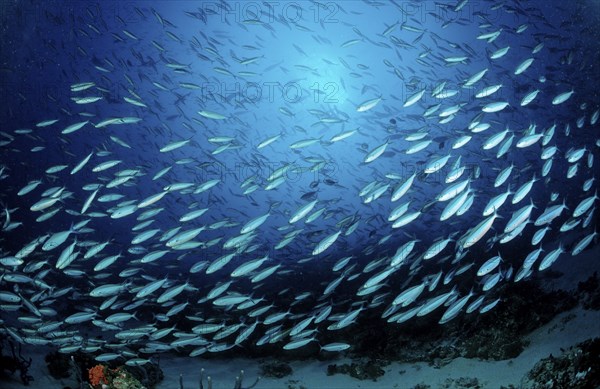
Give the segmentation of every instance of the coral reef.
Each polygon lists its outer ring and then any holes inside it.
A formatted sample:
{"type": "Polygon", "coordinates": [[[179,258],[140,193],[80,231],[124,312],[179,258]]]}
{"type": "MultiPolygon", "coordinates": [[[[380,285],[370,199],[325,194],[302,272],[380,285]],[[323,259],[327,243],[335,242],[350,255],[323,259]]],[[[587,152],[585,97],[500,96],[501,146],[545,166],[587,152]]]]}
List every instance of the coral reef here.
{"type": "Polygon", "coordinates": [[[122,389],[145,389],[147,388],[143,385],[136,379],[125,369],[118,369],[114,372],[115,374],[112,379],[112,383],[109,384],[109,388],[122,389]]]}
{"type": "Polygon", "coordinates": [[[56,352],[51,352],[45,356],[46,365],[51,376],[57,379],[69,378],[73,372],[80,385],[79,389],[86,389],[90,385],[95,388],[107,385],[109,389],[132,388],[154,388],[159,382],[163,380],[164,375],[157,362],[152,362],[137,366],[120,365],[116,363],[112,362],[105,364],[98,364],[95,360],[93,354],[89,354],[78,352],[69,355],[56,352]]]}
{"type": "Polygon", "coordinates": [[[104,365],[96,365],[88,370],[88,377],[91,388],[96,389],[148,389],[143,385],[126,369],[119,367],[112,369],[104,365]]]}
{"type": "Polygon", "coordinates": [[[91,386],[98,386],[104,384],[108,384],[107,378],[106,378],[104,370],[105,370],[105,366],[101,365],[96,365],[88,370],[88,379],[90,383],[91,386]]]}
{"type": "Polygon", "coordinates": [[[550,356],[539,361],[527,375],[520,386],[534,389],[559,388],[581,389],[600,387],[600,366],[598,362],[600,359],[600,338],[594,338],[581,343],[571,348],[562,355],[558,357],[550,356]]]}

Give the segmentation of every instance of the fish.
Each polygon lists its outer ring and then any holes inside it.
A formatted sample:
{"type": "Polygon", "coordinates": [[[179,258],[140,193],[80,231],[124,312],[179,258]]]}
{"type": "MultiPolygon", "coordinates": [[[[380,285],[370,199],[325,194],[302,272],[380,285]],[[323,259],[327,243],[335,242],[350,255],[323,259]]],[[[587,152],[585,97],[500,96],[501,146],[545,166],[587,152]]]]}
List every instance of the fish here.
{"type": "Polygon", "coordinates": [[[511,218],[505,227],[504,233],[508,233],[514,230],[528,219],[534,207],[533,201],[528,205],[523,207],[518,210],[513,212],[511,218]]]}
{"type": "Polygon", "coordinates": [[[495,210],[499,210],[506,201],[511,194],[515,194],[510,190],[510,185],[505,192],[500,194],[490,199],[487,204],[484,208],[482,215],[487,216],[492,215],[495,210]]]}
{"type": "Polygon", "coordinates": [[[450,200],[455,197],[468,187],[472,179],[468,178],[468,179],[455,183],[445,188],[441,193],[436,196],[436,201],[444,202],[450,200]]]}
{"type": "Polygon", "coordinates": [[[101,163],[93,168],[92,167],[92,171],[97,173],[111,168],[123,162],[121,161],[123,160],[112,160],[101,163]]]}
{"type": "MultiPolygon", "coordinates": [[[[575,218],[579,217],[586,213],[594,204],[595,201],[599,199],[597,195],[597,191],[596,191],[593,196],[588,197],[580,201],[579,203],[575,208],[572,213],[572,217],[575,218]]],[[[566,205],[563,207],[566,208],[566,205]]]]}
{"type": "Polygon", "coordinates": [[[321,351],[334,352],[339,352],[344,351],[351,348],[352,347],[350,344],[341,342],[332,342],[334,343],[329,343],[320,347],[321,351]]]}
{"type": "Polygon", "coordinates": [[[540,180],[536,178],[534,173],[534,175],[531,180],[528,181],[516,190],[511,201],[512,204],[516,204],[518,203],[528,195],[532,188],[534,183],[540,180]]]}
{"type": "Polygon", "coordinates": [[[425,89],[423,89],[419,91],[408,97],[405,101],[403,105],[404,108],[409,107],[413,105],[418,102],[422,98],[425,93],[425,89]]]}
{"type": "Polygon", "coordinates": [[[480,71],[481,72],[476,73],[470,77],[464,82],[463,87],[469,87],[473,85],[482,79],[488,71],[490,69],[486,68],[480,71]]]}
{"type": "Polygon", "coordinates": [[[265,147],[276,141],[281,138],[282,134],[278,134],[264,140],[257,145],[257,149],[260,149],[265,147]]]}
{"type": "Polygon", "coordinates": [[[481,265],[477,272],[477,276],[482,277],[490,273],[496,269],[500,264],[502,260],[501,256],[498,254],[499,255],[493,257],[489,259],[481,265]]]}
{"type": "Polygon", "coordinates": [[[490,59],[497,59],[501,58],[505,55],[507,54],[510,49],[510,46],[506,46],[497,50],[490,54],[490,59]]]}
{"type": "Polygon", "coordinates": [[[88,96],[84,97],[76,97],[70,98],[77,104],[91,104],[103,99],[103,97],[101,96],[88,96]]]}
{"type": "MultiPolygon", "coordinates": [[[[54,38],[26,48],[40,64],[63,63],[61,70],[36,83],[51,88],[33,97],[27,88],[15,88],[5,105],[10,117],[0,132],[2,194],[0,216],[3,273],[0,308],[6,317],[20,313],[2,325],[11,342],[36,346],[52,345],[63,354],[82,352],[99,362],[146,367],[160,351],[196,356],[244,347],[251,352],[267,347],[312,354],[360,351],[361,338],[348,333],[362,334],[366,322],[382,329],[440,311],[433,326],[445,325],[463,315],[483,315],[512,300],[505,286],[524,280],[534,282],[564,254],[579,255],[597,245],[595,161],[600,143],[597,135],[600,107],[588,92],[597,82],[590,42],[575,38],[589,33],[585,14],[580,8],[558,7],[560,19],[533,4],[522,7],[500,2],[489,6],[497,18],[476,10],[468,0],[459,0],[439,7],[458,16],[442,20],[438,11],[428,13],[441,23],[436,27],[414,16],[400,21],[382,2],[344,3],[339,7],[342,15],[380,20],[374,31],[346,21],[324,34],[326,18],[319,25],[277,17],[272,24],[251,9],[240,21],[220,30],[209,22],[213,11],[203,7],[164,13],[160,5],[131,8],[131,21],[117,15],[114,24],[101,20],[102,7],[88,7],[69,21],[70,34],[58,34],[62,19],[41,6],[37,26],[54,38]],[[275,48],[290,28],[312,40],[310,44],[292,43],[289,53],[275,48]],[[203,24],[193,31],[179,28],[179,15],[203,24]],[[459,35],[451,33],[459,27],[478,32],[459,35]],[[104,50],[90,49],[90,42],[103,42],[104,50]],[[77,303],[65,311],[65,300],[77,303]],[[102,340],[89,336],[102,330],[102,340]]],[[[28,80],[27,67],[13,65],[8,73],[15,79],[28,80]]],[[[8,53],[7,63],[20,63],[8,53]]]]}
{"type": "Polygon", "coordinates": [[[507,127],[505,130],[498,133],[489,137],[484,143],[482,147],[482,149],[487,150],[494,148],[502,142],[510,131],[511,130],[507,127]]]}
{"type": "Polygon", "coordinates": [[[451,154],[450,154],[436,158],[433,159],[426,164],[423,170],[424,174],[431,174],[436,172],[443,168],[451,157],[451,154]]]}
{"type": "Polygon", "coordinates": [[[367,154],[363,161],[364,163],[368,163],[372,162],[378,158],[384,153],[386,149],[389,144],[390,143],[386,142],[378,146],[367,154]]]}
{"type": "Polygon", "coordinates": [[[227,117],[218,113],[213,112],[204,110],[200,111],[198,111],[198,114],[206,118],[217,120],[223,120],[227,119],[227,117]]]}
{"type": "Polygon", "coordinates": [[[67,230],[54,233],[46,240],[42,246],[42,251],[50,251],[58,247],[64,243],[68,239],[70,235],[76,231],[71,225],[71,228],[67,230]]]}
{"type": "Polygon", "coordinates": [[[421,306],[417,312],[415,316],[424,316],[432,312],[440,306],[444,304],[450,297],[456,293],[455,287],[452,290],[446,293],[441,294],[435,297],[430,299],[421,306]]]}
{"type": "Polygon", "coordinates": [[[460,195],[449,201],[449,202],[442,212],[440,216],[440,221],[444,221],[457,214],[458,211],[464,206],[472,192],[468,187],[467,190],[463,191],[460,195]]]}
{"type": "Polygon", "coordinates": [[[85,201],[80,212],[81,215],[85,214],[87,210],[88,210],[95,198],[99,190],[99,189],[94,190],[85,201]]]}
{"type": "Polygon", "coordinates": [[[265,214],[257,217],[249,221],[241,228],[240,233],[242,234],[246,234],[253,231],[259,227],[266,222],[267,218],[272,215],[269,212],[265,214]]]}
{"type": "Polygon", "coordinates": [[[482,107],[482,111],[488,113],[500,112],[510,105],[508,104],[510,103],[503,101],[499,101],[495,102],[489,103],[482,107]]]}
{"type": "Polygon", "coordinates": [[[187,140],[176,141],[169,143],[158,150],[162,153],[168,152],[182,147],[189,143],[192,139],[185,139],[187,140]]]}
{"type": "Polygon", "coordinates": [[[290,218],[288,222],[291,224],[295,223],[301,220],[309,214],[314,208],[318,202],[318,200],[314,200],[310,202],[297,209],[294,213],[290,218]]]}
{"type": "Polygon", "coordinates": [[[368,111],[372,109],[382,100],[380,96],[379,98],[375,98],[370,100],[365,101],[359,105],[356,109],[357,112],[364,112],[368,111]]]}
{"type": "Polygon", "coordinates": [[[338,238],[342,231],[340,230],[322,239],[315,247],[312,252],[312,255],[315,256],[320,254],[327,250],[338,238]]]}
{"type": "Polygon", "coordinates": [[[445,57],[444,60],[447,63],[451,64],[462,63],[467,63],[465,62],[469,59],[468,58],[467,56],[455,56],[453,57],[445,57]]]}
{"type": "Polygon", "coordinates": [[[202,232],[206,229],[206,226],[202,226],[200,227],[184,231],[178,233],[167,241],[165,245],[170,248],[174,248],[185,243],[190,241],[198,236],[202,232]]]}
{"type": "Polygon", "coordinates": [[[542,214],[535,220],[534,225],[536,226],[540,226],[551,223],[555,219],[560,216],[563,210],[567,208],[565,200],[563,200],[563,203],[546,208],[542,214]]]}
{"type": "Polygon", "coordinates": [[[561,242],[560,241],[559,246],[559,247],[554,250],[550,251],[540,262],[538,269],[540,271],[546,270],[548,268],[557,260],[560,255],[561,254],[565,252],[561,242]]]}
{"type": "Polygon", "coordinates": [[[514,75],[519,75],[526,71],[531,65],[533,63],[534,59],[535,58],[528,58],[522,62],[515,68],[514,75]]]}
{"type": "Polygon", "coordinates": [[[587,248],[598,234],[598,233],[595,229],[595,231],[587,235],[575,243],[575,244],[572,249],[571,254],[572,256],[576,256],[587,248]]]}
{"type": "Polygon", "coordinates": [[[299,149],[307,147],[320,142],[320,138],[308,138],[310,139],[305,139],[292,143],[289,147],[292,149],[299,149]]]}
{"type": "Polygon", "coordinates": [[[17,192],[18,197],[19,196],[23,196],[31,192],[32,191],[41,184],[42,184],[42,180],[33,180],[35,181],[31,181],[17,192]]]}
{"type": "Polygon", "coordinates": [[[269,260],[269,256],[265,255],[264,257],[255,259],[243,264],[239,266],[230,273],[231,277],[241,277],[246,275],[254,271],[260,267],[265,262],[269,260]]]}
{"type": "Polygon", "coordinates": [[[425,149],[433,142],[431,139],[427,139],[416,143],[408,148],[405,152],[406,155],[411,155],[419,152],[425,149]]]}
{"type": "Polygon", "coordinates": [[[563,103],[570,99],[573,94],[574,94],[574,90],[569,91],[565,92],[559,94],[554,97],[552,101],[552,105],[558,105],[563,103]]]}
{"type": "Polygon", "coordinates": [[[444,313],[438,323],[440,324],[444,324],[448,322],[457,317],[460,312],[468,302],[470,298],[474,295],[473,290],[471,290],[468,294],[457,300],[451,305],[448,308],[444,313]]]}
{"type": "Polygon", "coordinates": [[[469,248],[482,239],[485,234],[489,231],[492,226],[495,219],[499,217],[495,209],[494,213],[482,221],[476,226],[467,232],[460,240],[462,242],[461,247],[464,249],[469,248]]]}
{"type": "Polygon", "coordinates": [[[494,85],[488,86],[482,89],[478,92],[475,95],[476,98],[484,98],[490,96],[495,93],[503,87],[503,84],[498,84],[494,85]]]}
{"type": "Polygon", "coordinates": [[[90,160],[94,153],[92,152],[90,152],[87,156],[78,163],[70,172],[71,176],[72,175],[78,172],[83,169],[83,168],[90,160]]]}
{"type": "Polygon", "coordinates": [[[520,103],[521,106],[525,106],[532,102],[537,96],[538,95],[540,91],[537,89],[533,91],[524,96],[520,103]]]}
{"type": "Polygon", "coordinates": [[[80,83],[72,84],[70,87],[71,92],[79,92],[85,90],[86,90],[95,86],[95,83],[93,82],[82,82],[80,83]]]}
{"type": "Polygon", "coordinates": [[[79,130],[89,123],[89,121],[85,120],[87,121],[78,122],[70,125],[65,128],[60,132],[63,134],[69,134],[75,132],[79,130]]]}

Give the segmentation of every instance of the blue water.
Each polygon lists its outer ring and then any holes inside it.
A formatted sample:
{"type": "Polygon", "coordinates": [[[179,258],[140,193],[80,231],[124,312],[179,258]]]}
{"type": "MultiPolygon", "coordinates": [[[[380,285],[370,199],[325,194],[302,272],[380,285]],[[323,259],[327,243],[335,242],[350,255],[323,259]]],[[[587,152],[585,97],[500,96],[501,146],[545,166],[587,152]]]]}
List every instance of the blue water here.
{"type": "MultiPolygon", "coordinates": [[[[594,231],[598,217],[591,206],[571,232],[558,231],[582,200],[594,195],[596,183],[584,192],[583,183],[598,175],[598,133],[599,29],[600,6],[597,1],[504,3],[471,0],[454,11],[460,3],[348,1],[340,2],[169,2],[3,1],[0,5],[1,25],[1,203],[17,226],[9,228],[3,211],[2,257],[12,256],[36,238],[61,231],[89,218],[83,232],[74,233],[59,248],[46,252],[39,247],[18,266],[4,266],[4,272],[22,274],[25,264],[42,260],[43,279],[54,291],[70,285],[73,289],[56,301],[43,294],[57,315],[47,320],[59,321],[78,311],[95,310],[99,321],[120,310],[97,311],[104,298],[89,297],[91,289],[107,283],[130,283],[116,301],[132,303],[139,288],[165,276],[168,281],[139,307],[140,322],[128,321],[123,329],[154,322],[157,329],[175,326],[185,332],[195,325],[189,316],[226,324],[253,323],[246,310],[222,309],[204,298],[219,283],[233,281],[228,291],[262,300],[253,308],[273,304],[269,313],[291,311],[281,323],[284,331],[330,304],[334,318],[308,327],[317,330],[314,343],[352,342],[351,331],[338,338],[326,327],[362,306],[360,316],[380,317],[401,291],[441,274],[450,279],[425,292],[413,304],[424,304],[431,298],[456,288],[446,306],[473,290],[473,300],[484,295],[483,306],[502,297],[502,284],[512,283],[525,258],[535,248],[530,239],[539,228],[532,224],[547,207],[564,203],[568,206],[552,223],[541,244],[545,251],[525,279],[537,279],[539,260],[560,245],[569,254],[575,243],[594,231]],[[458,240],[485,218],[481,213],[490,198],[518,187],[537,177],[529,194],[516,205],[508,197],[488,233],[465,253],[458,240]],[[468,179],[474,202],[464,215],[438,220],[447,203],[435,199],[449,184],[444,181],[459,157],[465,171],[458,181],[468,179]],[[190,273],[191,266],[203,260],[209,263],[233,251],[222,246],[249,221],[269,212],[271,216],[255,230],[256,236],[224,267],[213,274],[190,273]],[[388,268],[390,259],[400,246],[417,238],[414,253],[371,294],[357,297],[356,292],[373,275],[388,268]],[[118,203],[130,200],[136,204],[172,184],[190,182],[191,189],[170,192],[153,205],[118,219],[109,217],[118,203]],[[159,237],[179,225],[182,231],[207,226],[194,240],[204,244],[188,250],[169,249],[159,237]],[[505,244],[497,243],[513,213],[531,202],[536,205],[521,235],[505,244]],[[155,299],[167,288],[187,282],[191,286],[173,300],[189,303],[180,314],[157,322],[154,315],[165,314],[174,303],[158,304],[155,299]],[[47,221],[35,222],[42,213],[29,210],[50,187],[66,188],[67,195],[46,211],[62,208],[47,221]],[[500,252],[500,285],[484,293],[477,268],[500,252]],[[145,230],[161,229],[154,237],[131,249],[139,214],[152,208],[163,208],[145,230]],[[509,127],[515,139],[505,155],[497,158],[498,146],[484,151],[483,142],[509,127]],[[401,228],[391,228],[390,211],[409,200],[408,212],[423,211],[415,221],[401,228]],[[59,254],[77,238],[79,255],[68,268],[83,272],[70,273],[54,268],[59,254]],[[310,213],[326,208],[314,222],[287,222],[297,209],[313,200],[319,200],[310,213]],[[423,131],[432,142],[426,149],[409,156],[406,136],[423,131]],[[249,276],[233,278],[229,274],[243,263],[267,255],[269,259],[249,276]],[[544,134],[555,124],[554,133],[523,149],[515,146],[528,129],[544,134]],[[575,176],[567,179],[567,152],[586,147],[575,176]],[[375,188],[390,184],[381,197],[367,203],[358,193],[375,180],[375,188]],[[389,201],[395,188],[414,173],[418,174],[409,192],[396,202],[389,201]],[[434,259],[422,260],[422,255],[437,239],[454,238],[434,259]],[[103,187],[125,168],[138,170],[132,179],[112,189],[103,187]],[[542,178],[542,149],[557,146],[550,173],[542,178]],[[427,162],[450,153],[449,163],[433,174],[422,173],[427,162]],[[339,238],[320,255],[311,255],[319,241],[341,230],[339,238]],[[78,214],[94,189],[84,191],[85,184],[103,184],[85,215],[78,214]],[[138,123],[95,127],[101,120],[136,116],[138,123]],[[276,273],[259,283],[249,282],[253,274],[279,263],[276,273]],[[265,190],[275,172],[286,165],[285,181],[273,190],[265,190]],[[82,257],[92,243],[110,241],[106,248],[89,260],[82,257]],[[498,172],[514,163],[515,168],[503,186],[493,187],[498,172]],[[120,253],[122,257],[103,271],[92,270],[102,258],[120,253]],[[201,207],[209,210],[194,221],[179,222],[181,215],[201,207]],[[143,255],[156,250],[170,250],[155,262],[139,264],[143,255]],[[498,113],[482,113],[483,105],[496,101],[510,104],[498,113]],[[477,134],[468,129],[478,115],[491,127],[477,134]],[[442,83],[456,94],[441,100],[431,92],[442,83]],[[461,107],[446,124],[438,113],[457,104],[461,107]],[[330,295],[322,296],[326,286],[345,272],[343,281],[330,295]],[[42,180],[37,188],[22,197],[16,193],[32,180],[42,180]],[[91,168],[109,160],[121,160],[115,167],[96,173],[91,168]],[[485,86],[502,85],[491,97],[475,98],[485,86]],[[365,164],[367,154],[387,142],[385,153],[365,164]],[[89,120],[77,133],[60,134],[67,125],[89,120]],[[220,180],[212,189],[194,195],[193,190],[209,180],[220,180]],[[169,143],[189,139],[187,144],[171,152],[158,151],[169,143]],[[406,99],[424,89],[424,95],[416,104],[403,108],[406,99]],[[464,147],[452,149],[454,142],[465,133],[473,137],[464,147]],[[92,104],[76,104],[73,97],[102,96],[92,104]],[[71,84],[94,82],[90,90],[71,92],[71,84]],[[69,172],[92,151],[91,160],[75,175],[69,172]],[[539,93],[531,103],[521,107],[522,97],[538,88],[539,93]],[[530,57],[534,61],[522,74],[514,75],[516,67],[530,57]],[[274,248],[295,229],[298,235],[284,248],[274,248]],[[358,113],[360,104],[381,97],[375,107],[358,113]],[[483,77],[468,88],[464,81],[486,68],[483,77]],[[338,142],[329,142],[334,135],[356,129],[354,134],[338,142]],[[124,196],[113,202],[99,202],[98,197],[112,193],[124,196]],[[344,270],[332,271],[335,262],[352,255],[344,270]],[[564,103],[552,104],[557,94],[575,91],[564,103]],[[290,145],[305,139],[316,139],[312,145],[293,149],[290,145]],[[138,267],[140,271],[131,277],[119,277],[121,270],[138,267]],[[69,167],[51,175],[44,171],[55,164],[69,167]],[[510,45],[503,57],[491,60],[490,54],[510,45]],[[499,35],[491,43],[479,36],[497,31],[499,35]],[[280,133],[280,137],[259,150],[258,144],[280,133]],[[470,263],[472,267],[456,277],[448,276],[470,263]],[[168,165],[173,168],[157,180],[152,178],[168,165]],[[426,118],[423,113],[437,103],[441,107],[426,118]],[[221,120],[203,116],[200,110],[221,115],[221,120]],[[382,262],[366,273],[363,268],[378,259],[382,262]],[[35,126],[45,120],[59,120],[46,127],[35,126]],[[145,108],[126,102],[125,97],[145,104],[145,108]],[[466,57],[452,64],[449,57],[466,57]],[[257,190],[243,194],[253,184],[257,190]]],[[[3,291],[19,290],[29,299],[42,290],[37,285],[0,281],[3,291]]],[[[252,348],[271,326],[260,325],[243,345],[252,348]]],[[[1,313],[5,324],[20,333],[30,325],[8,320],[9,308],[1,313]]],[[[82,324],[82,336],[94,325],[89,321],[82,324]]],[[[285,335],[276,343],[280,348],[291,340],[285,335]]],[[[434,311],[436,325],[445,308],[434,311]]],[[[232,344],[232,337],[210,344],[232,344]]],[[[17,311],[31,315],[23,305],[17,311]]],[[[177,350],[189,355],[190,347],[177,350]]],[[[60,328],[78,330],[71,324],[60,328]]]]}

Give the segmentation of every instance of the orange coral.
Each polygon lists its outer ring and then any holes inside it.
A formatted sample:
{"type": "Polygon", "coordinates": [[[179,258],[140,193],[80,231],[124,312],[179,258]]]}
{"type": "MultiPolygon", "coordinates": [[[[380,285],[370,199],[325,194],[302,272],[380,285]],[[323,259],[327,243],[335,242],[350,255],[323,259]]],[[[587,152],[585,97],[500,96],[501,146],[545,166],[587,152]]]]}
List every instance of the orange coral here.
{"type": "Polygon", "coordinates": [[[89,378],[89,380],[92,386],[96,386],[102,383],[107,384],[108,383],[105,375],[104,369],[106,368],[102,365],[96,365],[88,370],[89,378]]]}

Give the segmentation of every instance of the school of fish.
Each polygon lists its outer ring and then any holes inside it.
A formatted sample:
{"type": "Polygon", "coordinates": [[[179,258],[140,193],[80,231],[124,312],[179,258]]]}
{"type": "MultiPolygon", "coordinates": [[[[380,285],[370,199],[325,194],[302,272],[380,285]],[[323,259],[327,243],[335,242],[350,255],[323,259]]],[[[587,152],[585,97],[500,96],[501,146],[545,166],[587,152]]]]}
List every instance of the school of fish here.
{"type": "MultiPolygon", "coordinates": [[[[0,330],[20,344],[54,346],[62,353],[87,352],[100,362],[118,360],[131,366],[144,365],[159,353],[178,352],[192,357],[236,348],[272,345],[288,351],[312,346],[323,352],[340,352],[353,348],[352,327],[369,313],[380,318],[374,325],[395,325],[430,314],[441,326],[462,315],[482,315],[503,303],[502,285],[536,278],[563,256],[567,261],[596,244],[597,190],[594,160],[600,146],[600,100],[591,98],[584,74],[599,74],[593,53],[571,45],[570,34],[583,32],[577,23],[558,24],[528,3],[509,1],[480,2],[477,11],[468,0],[432,5],[419,18],[407,10],[420,8],[419,2],[366,1],[333,3],[345,36],[330,34],[324,19],[315,24],[308,7],[330,11],[327,4],[305,1],[304,17],[291,21],[280,15],[255,14],[223,25],[220,13],[235,14],[234,2],[214,2],[209,9],[186,3],[178,18],[196,27],[191,30],[147,2],[129,9],[137,25],[118,14],[108,27],[101,5],[85,5],[66,15],[47,9],[44,17],[69,30],[78,64],[89,64],[56,93],[70,96],[66,103],[48,95],[54,106],[2,125],[0,136],[0,227],[0,330]],[[277,101],[270,112],[261,113],[250,98],[229,98],[226,91],[206,90],[206,83],[254,82],[275,69],[312,78],[331,68],[344,73],[336,83],[347,96],[347,103],[277,101]],[[294,65],[266,46],[281,30],[306,40],[305,47],[292,44],[297,55],[306,61],[294,65]],[[371,34],[343,20],[367,10],[383,12],[396,22],[371,21],[379,32],[371,34]],[[372,72],[375,61],[387,71],[383,77],[404,86],[403,92],[386,89],[372,72]],[[92,50],[93,42],[104,38],[120,50],[104,57],[92,50]],[[232,31],[242,32],[254,45],[231,40],[232,31]],[[442,33],[452,29],[471,29],[462,36],[442,33]],[[383,57],[362,55],[368,46],[383,57]]],[[[329,93],[322,84],[316,95],[329,93]]]]}

